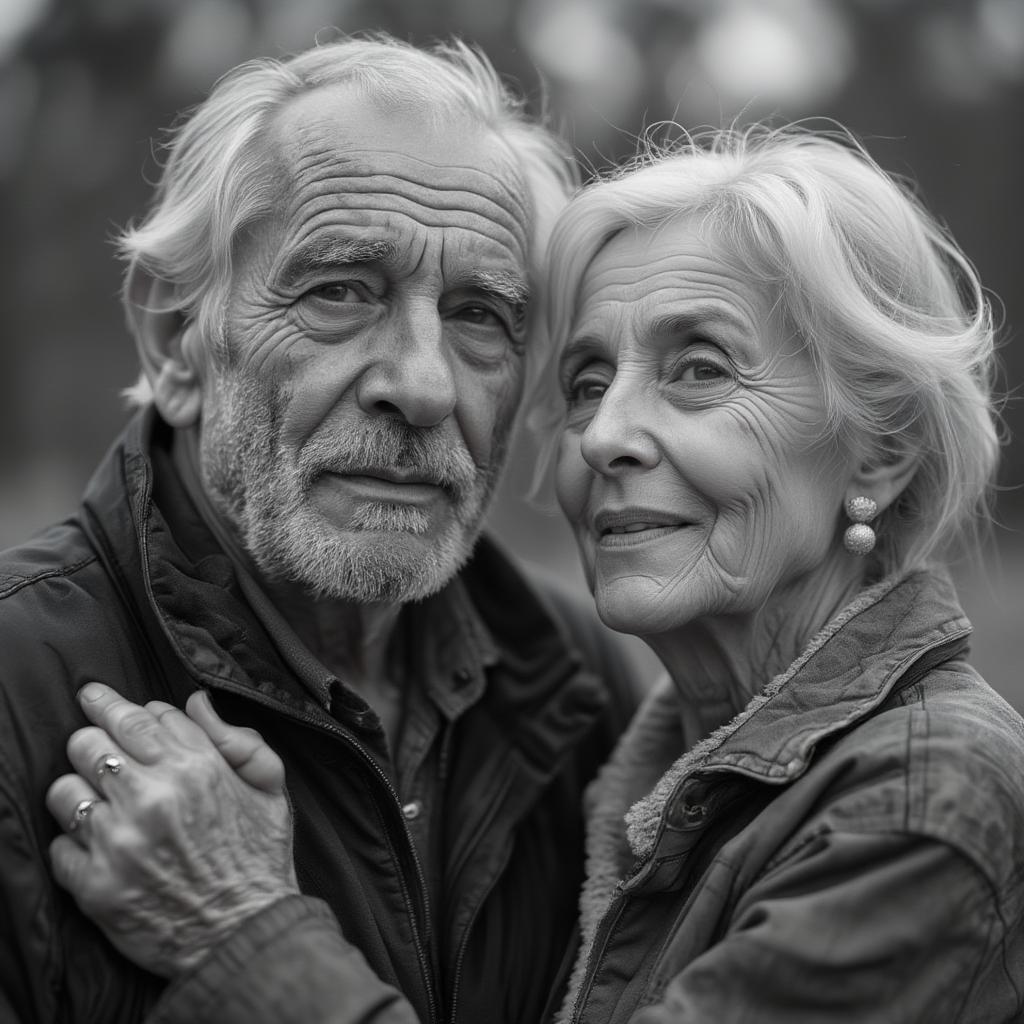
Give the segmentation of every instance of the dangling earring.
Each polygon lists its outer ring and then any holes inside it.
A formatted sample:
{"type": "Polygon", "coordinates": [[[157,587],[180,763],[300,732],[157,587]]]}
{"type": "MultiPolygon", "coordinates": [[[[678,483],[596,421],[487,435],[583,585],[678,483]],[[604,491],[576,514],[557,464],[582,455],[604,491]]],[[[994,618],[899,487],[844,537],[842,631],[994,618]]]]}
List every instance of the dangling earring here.
{"type": "Polygon", "coordinates": [[[872,551],[876,542],[876,533],[867,522],[876,516],[878,508],[874,500],[863,495],[847,499],[845,506],[847,516],[852,520],[852,524],[845,531],[843,541],[845,549],[853,554],[863,556],[872,551]]]}

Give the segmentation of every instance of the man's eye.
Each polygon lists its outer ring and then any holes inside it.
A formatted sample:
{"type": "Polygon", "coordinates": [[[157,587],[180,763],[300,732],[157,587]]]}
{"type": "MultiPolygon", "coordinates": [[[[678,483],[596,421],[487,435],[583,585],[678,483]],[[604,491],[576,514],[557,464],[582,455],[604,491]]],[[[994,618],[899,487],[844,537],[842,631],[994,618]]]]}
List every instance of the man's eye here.
{"type": "Polygon", "coordinates": [[[504,328],[505,324],[504,320],[490,308],[482,305],[473,304],[460,307],[455,312],[455,317],[470,324],[481,326],[494,326],[504,328]]]}

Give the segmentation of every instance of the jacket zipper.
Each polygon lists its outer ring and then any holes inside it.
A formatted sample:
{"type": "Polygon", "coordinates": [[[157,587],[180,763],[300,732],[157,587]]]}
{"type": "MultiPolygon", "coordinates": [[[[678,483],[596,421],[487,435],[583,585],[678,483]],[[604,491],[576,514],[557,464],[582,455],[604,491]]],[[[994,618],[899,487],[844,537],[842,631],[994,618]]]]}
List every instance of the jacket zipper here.
{"type": "Polygon", "coordinates": [[[482,893],[466,926],[457,956],[451,996],[451,1007],[450,1024],[456,1024],[457,1017],[458,995],[462,972],[464,958],[468,945],[468,941],[480,909],[486,900],[504,869],[507,865],[512,851],[509,845],[505,851],[503,858],[489,885],[482,893]]]}
{"type": "MultiPolygon", "coordinates": [[[[603,956],[612,931],[621,915],[626,902],[625,887],[646,865],[646,861],[634,866],[633,870],[616,885],[612,901],[602,919],[591,946],[583,979],[567,1024],[576,1024],[592,989],[598,966],[603,956]]],[[[920,651],[913,662],[886,696],[887,701],[916,683],[933,669],[949,659],[953,654],[946,649],[960,644],[969,633],[969,629],[961,629],[934,642],[920,651]]]]}
{"type": "MultiPolygon", "coordinates": [[[[249,688],[218,679],[216,687],[247,698],[265,707],[341,740],[345,745],[357,753],[380,780],[392,798],[393,805],[402,823],[402,832],[406,840],[416,872],[416,878],[419,888],[420,910],[428,935],[431,929],[430,907],[425,895],[427,889],[424,875],[416,849],[401,813],[401,803],[389,779],[369,753],[356,741],[331,723],[297,711],[249,688]]],[[[416,913],[404,878],[399,871],[403,895],[410,914],[417,955],[428,998],[431,1024],[436,1024],[438,1017],[435,994],[428,959],[424,950],[416,913]]],[[[294,815],[292,828],[294,841],[294,815]]]]}
{"type": "Polygon", "coordinates": [[[581,984],[566,1024],[573,1024],[581,1019],[579,1015],[583,1010],[592,988],[597,973],[596,968],[603,957],[612,931],[620,918],[626,902],[624,893],[625,879],[616,884],[611,903],[603,916],[592,942],[581,984]]]}
{"type": "MultiPolygon", "coordinates": [[[[465,954],[468,947],[468,941],[480,909],[486,900],[508,863],[511,852],[510,848],[506,848],[503,858],[493,875],[491,881],[479,898],[464,931],[457,954],[450,999],[450,1024],[456,1024],[459,991],[465,954]]],[[[451,728],[446,728],[443,740],[440,759],[439,787],[443,788],[447,780],[451,740],[451,728]]],[[[455,877],[468,857],[468,853],[453,869],[451,876],[455,877]]]]}

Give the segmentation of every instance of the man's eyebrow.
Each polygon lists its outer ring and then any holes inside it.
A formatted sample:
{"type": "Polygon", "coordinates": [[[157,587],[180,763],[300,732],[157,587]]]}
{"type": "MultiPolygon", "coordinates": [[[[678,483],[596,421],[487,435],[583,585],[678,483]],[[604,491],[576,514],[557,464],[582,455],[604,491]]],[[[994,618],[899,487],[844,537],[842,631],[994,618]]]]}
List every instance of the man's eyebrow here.
{"type": "Polygon", "coordinates": [[[392,242],[375,240],[340,238],[328,238],[314,241],[302,245],[289,255],[279,273],[280,282],[286,287],[294,285],[305,277],[321,271],[358,263],[371,262],[386,262],[395,258],[396,248],[392,242]]]}
{"type": "Polygon", "coordinates": [[[468,283],[503,300],[511,306],[525,306],[529,300],[529,288],[523,278],[513,272],[505,271],[495,271],[473,270],[468,277],[468,283]]]}

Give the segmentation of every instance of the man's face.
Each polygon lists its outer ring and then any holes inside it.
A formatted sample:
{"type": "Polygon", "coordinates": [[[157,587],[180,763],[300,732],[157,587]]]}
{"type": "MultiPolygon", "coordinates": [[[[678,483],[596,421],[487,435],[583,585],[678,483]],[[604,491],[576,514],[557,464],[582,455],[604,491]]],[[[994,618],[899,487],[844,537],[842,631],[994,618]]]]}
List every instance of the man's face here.
{"type": "Polygon", "coordinates": [[[238,242],[226,311],[225,352],[204,383],[199,449],[204,484],[261,570],[272,578],[296,581],[316,594],[366,602],[415,600],[442,587],[469,555],[500,469],[522,386],[527,278],[528,201],[513,159],[497,137],[469,123],[432,127],[425,111],[384,110],[339,86],[302,95],[280,113],[270,147],[290,185],[277,213],[238,242]]]}

